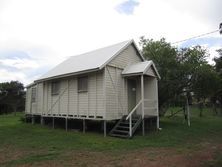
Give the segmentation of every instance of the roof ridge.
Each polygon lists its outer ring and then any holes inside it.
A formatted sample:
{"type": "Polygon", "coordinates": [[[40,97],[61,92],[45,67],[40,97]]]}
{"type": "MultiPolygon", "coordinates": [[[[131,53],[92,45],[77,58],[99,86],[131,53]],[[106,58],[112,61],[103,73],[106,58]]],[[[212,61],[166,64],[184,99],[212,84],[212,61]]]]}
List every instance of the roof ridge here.
{"type": "Polygon", "coordinates": [[[99,70],[101,69],[109,62],[127,47],[132,44],[136,45],[135,44],[133,39],[129,40],[128,40],[111,45],[97,49],[88,52],[73,56],[71,56],[65,60],[61,63],[57,65],[46,73],[42,75],[39,79],[35,80],[35,82],[40,82],[38,81],[46,80],[59,77],[64,76],[68,74],[71,75],[85,71],[93,70],[97,69],[99,70]]]}
{"type": "Polygon", "coordinates": [[[79,54],[71,56],[68,58],[79,56],[93,52],[94,52],[104,49],[115,46],[115,45],[119,45],[124,43],[129,44],[127,43],[132,43],[130,42],[134,40],[132,39],[128,40],[127,40],[113,44],[106,46],[91,50],[92,51],[83,52],[79,54]]]}

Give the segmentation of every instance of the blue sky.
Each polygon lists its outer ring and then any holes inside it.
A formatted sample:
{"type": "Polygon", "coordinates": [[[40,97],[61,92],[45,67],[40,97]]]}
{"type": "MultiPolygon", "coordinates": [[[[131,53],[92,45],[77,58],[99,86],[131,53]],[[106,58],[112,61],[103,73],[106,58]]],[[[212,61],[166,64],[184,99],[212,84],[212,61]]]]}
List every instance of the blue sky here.
{"type": "MultiPolygon", "coordinates": [[[[138,43],[139,37],[143,36],[157,40],[163,37],[169,42],[177,41],[208,32],[212,31],[218,28],[219,24],[222,20],[221,10],[222,0],[167,0],[92,0],[83,0],[79,1],[65,0],[0,0],[0,82],[14,80],[18,80],[22,82],[26,85],[30,83],[64,60],[71,56],[86,52],[112,44],[133,38],[138,43]]],[[[216,55],[215,49],[222,48],[222,35],[216,33],[204,37],[178,44],[183,47],[197,45],[201,45],[209,49],[211,55],[209,61],[216,55]]]]}
{"type": "Polygon", "coordinates": [[[181,47],[187,47],[195,45],[207,45],[209,47],[218,46],[216,45],[221,45],[222,43],[222,38],[220,37],[203,37],[199,38],[196,38],[189,40],[186,41],[181,44],[181,47]]]}
{"type": "MultiPolygon", "coordinates": [[[[207,49],[208,53],[209,53],[209,57],[207,57],[208,62],[213,65],[214,63],[213,59],[215,58],[213,57],[217,57],[219,56],[216,50],[220,48],[222,48],[222,35],[221,37],[217,35],[207,35],[209,36],[205,36],[188,40],[180,43],[178,45],[179,48],[183,48],[190,47],[194,46],[199,45],[206,49],[207,49]]],[[[218,32],[217,33],[218,35],[218,32]]]]}
{"type": "Polygon", "coordinates": [[[120,13],[123,14],[121,13],[128,15],[132,15],[134,11],[135,7],[139,5],[139,2],[134,0],[127,0],[123,2],[116,6],[116,10],[120,13]]]}

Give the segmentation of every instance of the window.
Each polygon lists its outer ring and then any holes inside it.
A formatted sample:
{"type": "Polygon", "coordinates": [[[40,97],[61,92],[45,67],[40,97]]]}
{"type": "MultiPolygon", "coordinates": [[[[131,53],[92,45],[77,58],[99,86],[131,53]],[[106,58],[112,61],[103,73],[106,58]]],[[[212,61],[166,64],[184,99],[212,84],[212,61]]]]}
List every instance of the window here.
{"type": "Polygon", "coordinates": [[[31,97],[31,101],[32,103],[36,102],[36,87],[34,87],[33,86],[32,90],[31,94],[32,92],[31,97]]]}
{"type": "Polygon", "coordinates": [[[51,87],[51,94],[54,95],[58,95],[60,90],[60,83],[58,82],[52,82],[51,87]]]}
{"type": "Polygon", "coordinates": [[[88,89],[88,77],[79,77],[78,80],[78,92],[86,92],[88,89]]]}

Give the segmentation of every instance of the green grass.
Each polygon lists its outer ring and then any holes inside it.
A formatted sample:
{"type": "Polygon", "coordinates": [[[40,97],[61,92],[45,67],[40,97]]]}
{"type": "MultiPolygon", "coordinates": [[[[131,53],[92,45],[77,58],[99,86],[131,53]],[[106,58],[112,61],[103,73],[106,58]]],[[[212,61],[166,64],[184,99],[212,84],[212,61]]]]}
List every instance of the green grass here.
{"type": "MultiPolygon", "coordinates": [[[[45,126],[28,124],[20,121],[22,114],[18,114],[17,116],[11,115],[4,115],[0,116],[0,152],[6,148],[11,147],[15,149],[28,150],[37,151],[30,154],[25,157],[8,161],[1,164],[0,161],[0,166],[8,166],[16,164],[22,164],[53,159],[56,159],[58,155],[64,155],[65,152],[76,150],[102,151],[106,152],[108,151],[114,154],[118,153],[120,151],[134,150],[146,147],[173,147],[179,149],[190,149],[188,148],[198,149],[200,142],[206,142],[221,143],[222,135],[222,117],[215,116],[209,111],[204,111],[204,116],[201,118],[198,117],[198,111],[195,109],[192,110],[191,127],[188,127],[183,121],[183,117],[179,114],[172,118],[161,118],[160,126],[163,130],[156,132],[148,132],[145,137],[138,135],[130,140],[107,137],[105,139],[102,134],[94,133],[84,133],[71,131],[67,132],[63,129],[52,129],[45,126]]],[[[220,156],[219,160],[214,163],[220,163],[220,156]]]]}

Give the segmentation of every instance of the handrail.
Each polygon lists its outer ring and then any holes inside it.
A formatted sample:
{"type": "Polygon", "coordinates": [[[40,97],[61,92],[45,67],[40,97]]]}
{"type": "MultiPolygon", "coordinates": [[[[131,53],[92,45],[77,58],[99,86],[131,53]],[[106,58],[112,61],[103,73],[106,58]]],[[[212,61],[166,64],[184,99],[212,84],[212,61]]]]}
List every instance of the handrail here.
{"type": "Polygon", "coordinates": [[[143,103],[142,112],[142,120],[144,117],[144,108],[145,110],[144,103],[146,101],[151,101],[156,103],[157,101],[156,100],[148,99],[143,99],[143,97],[131,111],[126,118],[127,121],[129,118],[129,136],[132,137],[132,114],[134,113],[141,103],[143,103]]]}
{"type": "Polygon", "coordinates": [[[142,102],[142,98],[138,103],[128,115],[126,118],[126,120],[128,120],[138,107],[142,102]]]}
{"type": "Polygon", "coordinates": [[[51,107],[47,112],[48,114],[50,110],[51,111],[54,107],[56,103],[57,105],[57,103],[60,99],[62,95],[63,97],[63,95],[68,88],[67,86],[60,95],[59,93],[59,96],[56,100],[51,107]]]}
{"type": "Polygon", "coordinates": [[[133,109],[128,115],[126,118],[127,121],[129,118],[129,134],[131,138],[132,136],[132,115],[136,110],[140,104],[141,104],[143,100],[141,99],[133,109]]]}

